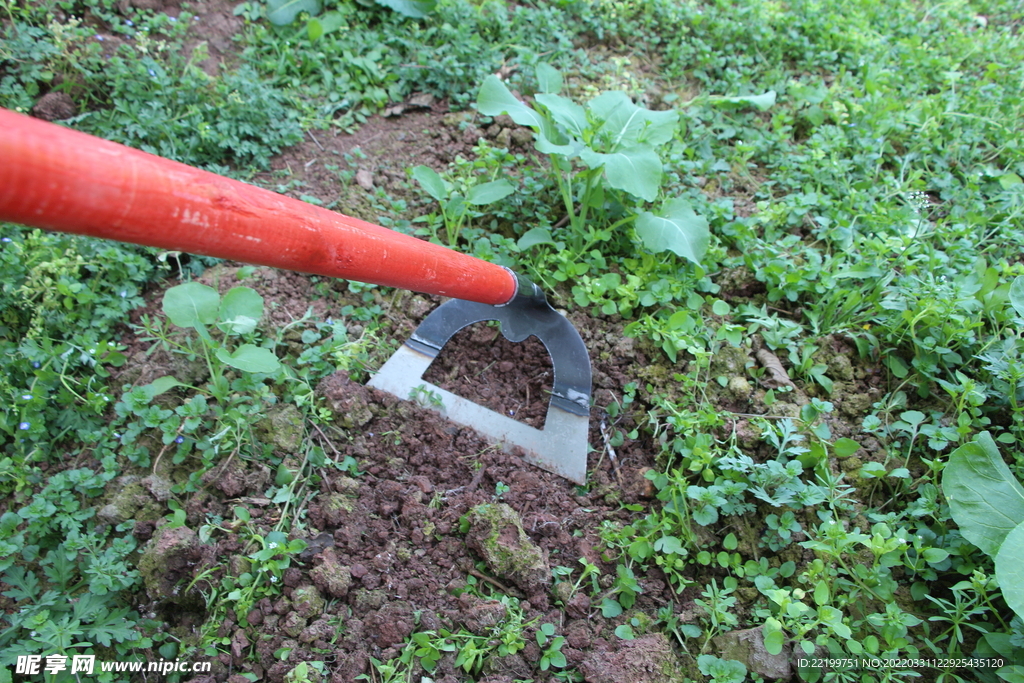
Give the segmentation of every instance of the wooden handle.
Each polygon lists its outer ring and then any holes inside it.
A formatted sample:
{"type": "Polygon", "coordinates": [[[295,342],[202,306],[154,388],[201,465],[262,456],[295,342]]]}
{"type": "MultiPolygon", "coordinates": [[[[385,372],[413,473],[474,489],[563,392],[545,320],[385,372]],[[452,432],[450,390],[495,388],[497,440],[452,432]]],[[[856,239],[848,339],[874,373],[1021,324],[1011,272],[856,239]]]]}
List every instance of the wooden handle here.
{"type": "Polygon", "coordinates": [[[41,228],[102,238],[393,287],[495,305],[507,303],[515,295],[516,279],[510,271],[494,264],[351,217],[66,128],[0,109],[0,220],[41,228]]]}

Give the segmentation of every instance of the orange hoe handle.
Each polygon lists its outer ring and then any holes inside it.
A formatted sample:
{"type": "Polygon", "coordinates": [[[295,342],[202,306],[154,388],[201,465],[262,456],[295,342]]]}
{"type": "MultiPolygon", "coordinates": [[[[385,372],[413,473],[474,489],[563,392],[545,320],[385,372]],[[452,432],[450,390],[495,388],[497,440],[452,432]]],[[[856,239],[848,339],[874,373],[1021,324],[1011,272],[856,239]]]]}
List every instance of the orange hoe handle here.
{"type": "Polygon", "coordinates": [[[493,305],[506,304],[516,295],[517,281],[512,272],[500,266],[351,217],[66,128],[0,109],[0,221],[285,269],[412,290],[493,305]]]}

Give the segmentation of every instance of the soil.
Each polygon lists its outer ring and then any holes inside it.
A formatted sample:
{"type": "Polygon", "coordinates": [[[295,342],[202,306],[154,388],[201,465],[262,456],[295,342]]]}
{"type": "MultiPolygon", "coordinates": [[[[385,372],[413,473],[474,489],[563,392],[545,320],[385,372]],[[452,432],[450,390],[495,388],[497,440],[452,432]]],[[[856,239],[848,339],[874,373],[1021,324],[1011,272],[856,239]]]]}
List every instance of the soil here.
{"type": "MultiPolygon", "coordinates": [[[[505,452],[429,410],[366,387],[341,372],[325,378],[316,393],[338,418],[333,426],[308,435],[339,463],[349,456],[358,462],[360,476],[323,467],[319,489],[289,533],[309,544],[285,575],[281,594],[261,599],[247,615],[227,613],[218,632],[235,644],[216,659],[211,680],[223,681],[244,671],[276,683],[301,661],[325,661],[333,681],[349,681],[366,672],[370,657],[383,661],[399,655],[398,647],[414,629],[485,634],[506,615],[499,594],[517,598],[527,624],[524,653],[491,659],[494,670],[467,673],[454,665],[455,655],[444,656],[430,676],[436,681],[546,679],[534,664],[540,659],[533,632],[539,623],[552,623],[568,639],[563,651],[569,664],[590,672],[588,680],[661,680],[648,677],[608,678],[615,671],[677,670],[680,660],[663,637],[630,644],[612,633],[627,617],[595,620],[598,608],[584,592],[572,596],[552,586],[550,569],[560,566],[578,568],[581,557],[601,568],[606,588],[616,569],[601,556],[598,526],[607,520],[629,520],[621,505],[644,503],[652,493],[642,472],[655,463],[652,445],[629,441],[618,449],[618,472],[605,455],[600,425],[610,399],[621,395],[632,365],[648,361],[614,324],[575,314],[572,318],[595,359],[595,400],[591,428],[590,484],[587,490],[523,462],[516,452],[505,452]],[[538,549],[544,565],[527,581],[519,574],[490,567],[459,522],[468,512],[500,504],[512,510],[530,547],[538,549]],[[274,655],[283,647],[292,650],[287,662],[274,655]]],[[[427,379],[501,412],[541,427],[551,384],[550,356],[535,337],[517,345],[505,340],[495,327],[477,323],[453,337],[428,372],[427,379]]],[[[152,522],[137,522],[136,535],[148,542],[144,563],[158,577],[146,583],[150,602],[139,608],[162,615],[182,637],[194,636],[208,618],[202,597],[250,553],[234,534],[201,544],[194,539],[165,538],[152,522]],[[188,594],[178,590],[205,573],[188,594]]],[[[265,496],[269,475],[266,464],[236,460],[208,480],[208,489],[187,503],[187,529],[197,529],[213,515],[229,519],[233,505],[248,508],[254,528],[266,534],[276,522],[265,496]]],[[[347,302],[317,298],[308,277],[259,267],[244,283],[263,293],[274,326],[296,319],[312,304],[318,317],[327,317],[347,302]]],[[[143,344],[128,336],[130,368],[119,379],[139,383],[182,371],[163,353],[145,357],[143,344]]],[[[398,292],[388,315],[395,335],[407,334],[435,304],[425,297],[398,292]]],[[[637,576],[643,589],[635,608],[648,613],[679,599],[656,571],[637,576]]],[[[236,265],[226,264],[207,271],[199,281],[224,291],[238,284],[236,265]]],[[[159,309],[160,292],[152,292],[150,306],[132,317],[159,309]]],[[[635,426],[628,415],[616,426],[627,430],[635,426]]],[[[499,545],[517,533],[499,535],[499,545]]]]}
{"type": "MultiPolygon", "coordinates": [[[[252,679],[282,683],[299,662],[324,662],[327,680],[346,683],[371,672],[370,662],[393,659],[412,632],[462,632],[491,639],[516,602],[526,624],[522,652],[488,658],[484,671],[456,667],[456,653],[445,653],[432,672],[413,671],[436,682],[553,680],[552,671],[538,670],[541,653],[534,636],[540,624],[550,623],[566,640],[561,652],[589,683],[700,680],[692,659],[655,629],[636,626],[639,638],[626,641],[614,634],[618,625],[649,623],[660,608],[672,606],[681,623],[697,623],[696,589],[675,593],[659,569],[636,570],[640,591],[634,608],[615,618],[601,618],[600,597],[553,582],[551,569],[570,566],[578,575],[581,559],[599,568],[602,593],[612,587],[617,563],[603,551],[601,525],[636,521],[655,493],[644,473],[656,465],[661,446],[646,435],[611,447],[611,432],[629,433],[650,407],[641,402],[612,420],[606,408],[622,399],[627,383],[638,382],[668,396],[678,391],[673,375],[687,368],[670,366],[664,355],[624,336],[622,323],[573,310],[568,315],[589,348],[594,377],[587,487],[581,487],[537,468],[425,408],[369,388],[340,371],[318,383],[317,398],[336,416],[333,424],[304,430],[300,447],[274,453],[285,461],[314,443],[339,465],[353,459],[359,472],[326,465],[318,470],[319,486],[297,502],[287,535],[307,542],[275,587],[268,586],[246,614],[208,612],[207,598],[225,577],[246,572],[252,548],[241,534],[215,533],[203,543],[194,532],[211,519],[233,520],[233,507],[244,506],[251,517],[250,530],[266,536],[280,521],[266,494],[273,476],[267,463],[235,458],[207,474],[204,489],[184,502],[187,526],[172,530],[160,520],[136,518],[135,534],[144,546],[140,565],[147,583],[134,608],[165,620],[172,635],[186,644],[198,643],[203,625],[213,622],[223,643],[210,674],[192,680],[238,683],[252,679]],[[503,566],[487,548],[495,544],[514,564],[503,566]]],[[[355,132],[311,130],[305,142],[282,153],[256,181],[294,196],[308,195],[339,211],[376,222],[378,202],[410,195],[407,169],[420,163],[441,170],[458,155],[469,157],[480,136],[519,146],[529,141],[508,121],[480,130],[471,115],[447,113],[447,104],[413,96],[407,104],[370,119],[355,132]]],[[[489,324],[475,324],[452,337],[424,379],[540,429],[543,425],[552,378],[551,358],[536,337],[514,345],[489,324]]],[[[199,281],[222,290],[242,284],[255,288],[265,299],[267,327],[287,325],[311,309],[315,319],[341,318],[343,306],[363,303],[342,284],[261,267],[241,282],[236,263],[210,269],[199,281]]],[[[762,411],[765,386],[751,387],[744,370],[760,361],[771,373],[786,372],[759,349],[725,349],[710,374],[741,381],[707,385],[708,397],[718,409],[747,413],[762,411]]],[[[877,375],[849,363],[855,352],[839,340],[826,360],[837,379],[836,405],[852,421],[881,394],[877,375]]],[[[397,292],[375,297],[387,320],[375,360],[379,365],[441,299],[397,292]]],[[[210,0],[194,7],[200,18],[191,46],[206,41],[212,59],[203,65],[214,74],[240,24],[229,1],[210,0]]],[[[130,331],[123,337],[130,361],[116,378],[123,384],[143,384],[168,373],[182,378],[189,369],[165,353],[147,354],[148,346],[130,331]]],[[[763,287],[745,272],[718,273],[730,303],[763,299],[763,287]]],[[[734,436],[745,451],[758,455],[761,440],[747,420],[735,419],[719,438],[734,436]]],[[[756,185],[739,178],[733,187],[737,213],[753,213],[756,185]]],[[[154,475],[126,483],[162,502],[167,500],[166,483],[154,475]]],[[[132,314],[132,323],[159,311],[162,288],[148,292],[149,305],[132,314]]],[[[724,573],[705,566],[698,586],[724,573]]],[[[742,597],[735,611],[742,617],[756,596],[742,597]]],[[[836,435],[851,430],[838,419],[831,424],[836,435]]],[[[754,556],[759,530],[745,544],[754,556]]],[[[858,458],[878,456],[868,443],[858,458]]],[[[715,196],[727,190],[718,184],[704,190],[715,196]]],[[[776,403],[776,414],[798,407],[776,403]]]]}
{"type": "Polygon", "coordinates": [[[272,171],[257,175],[256,181],[270,187],[281,187],[286,194],[297,198],[303,195],[314,197],[333,210],[374,223],[382,222],[382,204],[403,199],[412,203],[420,200],[412,192],[408,169],[423,164],[441,172],[458,156],[471,158],[473,148],[479,140],[501,131],[485,131],[473,125],[473,116],[468,113],[448,113],[448,103],[414,95],[409,100],[430,105],[394,106],[390,115],[374,115],[351,134],[338,129],[307,131],[307,141],[287,150],[272,161],[272,171]]]}
{"type": "MultiPolygon", "coordinates": [[[[326,661],[335,681],[350,681],[366,671],[370,657],[385,661],[400,654],[397,647],[414,629],[488,634],[507,609],[493,597],[499,593],[519,598],[526,622],[557,624],[559,633],[572,635],[564,652],[570,665],[601,671],[609,654],[626,644],[611,633],[621,620],[593,620],[597,609],[584,594],[568,597],[564,605],[554,604],[550,568],[577,565],[581,557],[614,574],[614,567],[601,561],[597,528],[603,520],[622,518],[621,505],[642,502],[647,491],[639,468],[653,463],[650,453],[638,448],[622,453],[631,462],[618,473],[626,485],[620,489],[607,469],[591,471],[593,482],[587,492],[556,476],[525,464],[517,455],[494,448],[471,430],[449,423],[435,413],[361,385],[339,372],[322,381],[316,392],[338,416],[347,416],[347,426],[311,436],[338,460],[354,457],[363,473],[357,477],[324,468],[317,496],[309,503],[304,524],[291,532],[309,543],[296,565],[287,571],[281,596],[263,598],[248,615],[228,614],[219,631],[234,642],[257,643],[254,657],[247,646],[219,656],[212,679],[223,680],[232,673],[249,671],[272,682],[281,681],[298,661],[326,661]],[[460,531],[460,519],[470,511],[499,501],[515,512],[530,544],[541,550],[545,569],[527,582],[515,574],[494,576],[460,531]],[[295,604],[296,593],[306,602],[310,593],[330,602],[325,608],[302,612],[295,604]],[[293,650],[287,662],[274,655],[281,647],[293,650]],[[467,577],[477,578],[476,590],[468,590],[467,577]]],[[[246,553],[234,535],[205,548],[179,544],[176,555],[163,563],[177,567],[178,585],[212,570],[190,594],[176,595],[173,582],[157,581],[152,608],[164,614],[179,613],[178,626],[194,629],[203,617],[188,610],[246,553]],[[190,576],[181,576],[182,553],[192,559],[190,576]]],[[[237,461],[213,483],[217,493],[198,505],[188,504],[188,527],[196,528],[212,515],[229,516],[229,505],[263,497],[267,478],[258,476],[261,463],[237,461]]],[[[493,384],[471,383],[463,387],[493,387],[496,395],[509,396],[545,366],[542,345],[521,343],[493,384]]],[[[444,366],[471,367],[504,350],[500,343],[479,344],[497,330],[481,326],[447,349],[444,366]]],[[[495,659],[498,674],[521,678],[537,676],[532,627],[524,655],[495,659]]],[[[636,608],[651,612],[675,599],[664,580],[653,574],[639,578],[644,589],[636,608]]],[[[437,681],[470,680],[448,655],[431,675],[437,681]]],[[[604,366],[604,390],[615,390],[632,358],[619,358],[619,364],[604,366]]],[[[256,528],[270,527],[275,522],[260,505],[247,505],[256,528]]],[[[546,396],[537,391],[522,413],[543,414],[546,396]]],[[[654,648],[659,658],[676,657],[664,642],[654,648]]],[[[596,452],[590,461],[593,469],[601,458],[596,452]]]]}

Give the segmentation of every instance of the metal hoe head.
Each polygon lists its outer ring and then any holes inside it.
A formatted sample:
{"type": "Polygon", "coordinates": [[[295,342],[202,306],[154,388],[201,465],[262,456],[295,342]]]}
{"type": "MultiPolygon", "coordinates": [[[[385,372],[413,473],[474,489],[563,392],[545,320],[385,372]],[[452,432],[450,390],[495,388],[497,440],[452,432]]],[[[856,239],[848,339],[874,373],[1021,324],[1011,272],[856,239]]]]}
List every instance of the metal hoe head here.
{"type": "Polygon", "coordinates": [[[429,406],[453,422],[470,427],[509,450],[516,446],[523,448],[525,461],[582,485],[586,480],[589,415],[592,382],[589,356],[579,333],[567,319],[552,308],[539,288],[518,274],[519,287],[516,296],[507,304],[495,306],[454,299],[435,309],[367,384],[402,399],[409,399],[419,391],[428,391],[440,398],[440,405],[429,406]],[[533,428],[424,381],[422,377],[443,346],[456,332],[473,323],[491,320],[500,322],[502,334],[511,341],[520,342],[532,335],[539,338],[552,357],[554,381],[544,429],[533,428]]]}

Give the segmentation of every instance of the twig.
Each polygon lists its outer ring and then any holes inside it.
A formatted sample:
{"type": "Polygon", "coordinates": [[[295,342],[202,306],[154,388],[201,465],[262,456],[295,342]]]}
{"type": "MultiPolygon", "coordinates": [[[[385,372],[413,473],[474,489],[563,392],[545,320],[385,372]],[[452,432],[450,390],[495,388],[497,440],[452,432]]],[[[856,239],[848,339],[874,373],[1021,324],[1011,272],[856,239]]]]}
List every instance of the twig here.
{"type": "Polygon", "coordinates": [[[570,219],[570,215],[566,214],[557,222],[551,227],[556,228],[560,228],[564,226],[568,223],[570,219]]]}
{"type": "MultiPolygon", "coordinates": [[[[319,427],[316,423],[311,423],[314,428],[320,435],[335,454],[338,457],[342,456],[339,450],[338,450],[327,436],[319,427]]],[[[337,463],[337,460],[334,461],[337,463]]]]}
{"type": "Polygon", "coordinates": [[[476,489],[480,484],[484,476],[485,469],[482,465],[477,471],[469,484],[464,488],[464,492],[468,494],[476,489]]]}
{"type": "Polygon", "coordinates": [[[516,597],[522,597],[522,593],[516,590],[510,589],[494,579],[485,575],[473,568],[468,571],[468,574],[487,582],[499,589],[502,593],[516,597]]]}
{"type": "MultiPolygon", "coordinates": [[[[153,473],[156,474],[158,465],[163,455],[170,446],[171,444],[177,442],[173,439],[172,441],[164,445],[155,460],[153,466],[153,473]]],[[[181,434],[184,428],[184,424],[182,424],[177,431],[176,438],[181,434]]]]}
{"type": "Polygon", "coordinates": [[[230,453],[228,457],[220,468],[220,471],[216,477],[216,479],[220,479],[224,474],[228,466],[238,452],[239,449],[237,445],[236,448],[230,453]]]}
{"type": "Polygon", "coordinates": [[[609,436],[605,420],[602,420],[600,424],[600,428],[606,451],[609,456],[617,482],[621,489],[622,485],[621,473],[620,474],[617,456],[614,449],[611,445],[609,436]]]}
{"type": "Polygon", "coordinates": [[[321,151],[326,151],[325,149],[322,145],[314,136],[312,132],[313,131],[307,130],[307,132],[316,145],[320,148],[321,151]]]}

